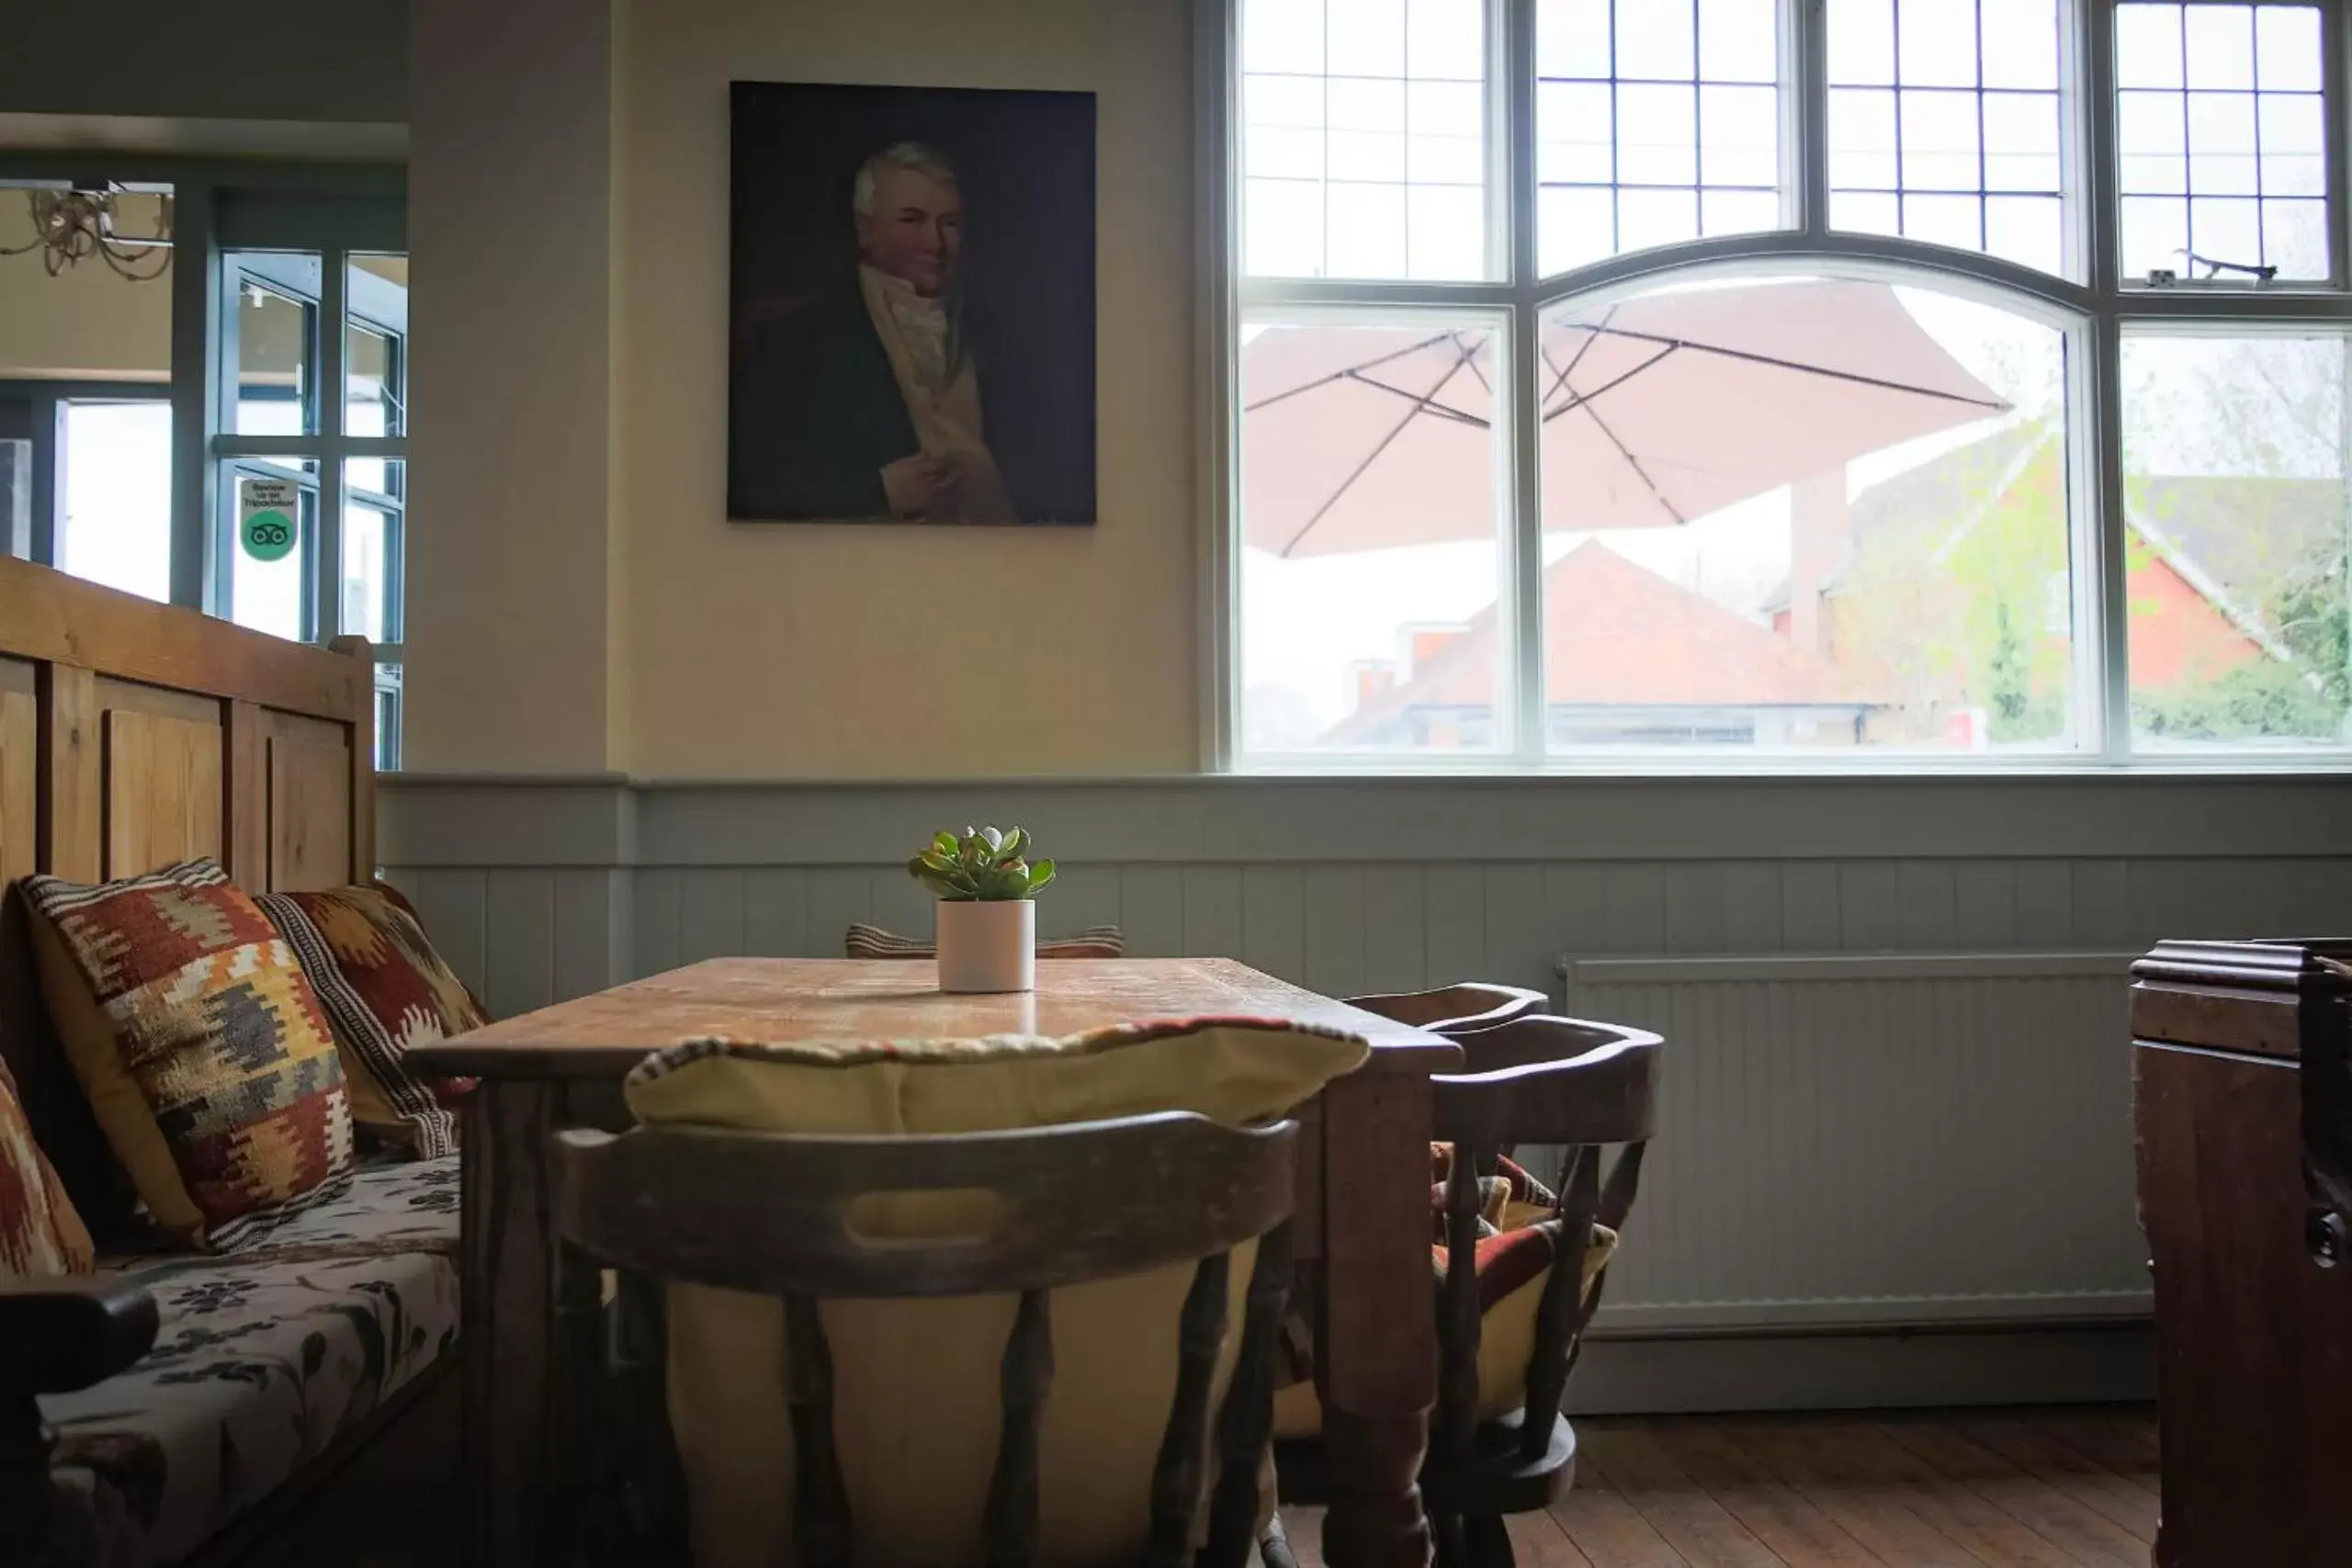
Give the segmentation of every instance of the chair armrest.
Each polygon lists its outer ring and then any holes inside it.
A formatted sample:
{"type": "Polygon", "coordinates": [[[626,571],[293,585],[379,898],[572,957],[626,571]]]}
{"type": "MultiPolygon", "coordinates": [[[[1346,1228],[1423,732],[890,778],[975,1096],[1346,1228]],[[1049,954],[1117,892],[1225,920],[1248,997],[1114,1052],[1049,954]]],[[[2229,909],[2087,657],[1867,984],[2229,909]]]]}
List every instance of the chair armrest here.
{"type": "Polygon", "coordinates": [[[37,1279],[0,1279],[0,1396],[25,1396],[72,1392],[86,1388],[132,1366],[152,1348],[158,1330],[158,1308],[151,1292],[122,1280],[82,1276],[37,1279]]]}
{"type": "Polygon", "coordinates": [[[121,1280],[86,1277],[0,1280],[0,1562],[38,1562],[48,1539],[50,1517],[49,1434],[40,1418],[35,1396],[83,1390],[130,1367],[151,1348],[158,1332],[158,1308],[151,1292],[121,1280]]]}

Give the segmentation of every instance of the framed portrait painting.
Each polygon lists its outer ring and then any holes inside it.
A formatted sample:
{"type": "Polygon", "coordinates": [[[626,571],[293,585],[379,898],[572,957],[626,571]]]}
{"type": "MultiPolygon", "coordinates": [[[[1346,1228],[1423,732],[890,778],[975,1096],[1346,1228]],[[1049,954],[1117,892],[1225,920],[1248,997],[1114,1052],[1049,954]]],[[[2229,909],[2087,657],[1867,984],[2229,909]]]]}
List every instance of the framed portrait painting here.
{"type": "Polygon", "coordinates": [[[729,514],[732,520],[1013,525],[1088,525],[1096,520],[1094,97],[1073,93],[739,83],[732,85],[729,514]]]}

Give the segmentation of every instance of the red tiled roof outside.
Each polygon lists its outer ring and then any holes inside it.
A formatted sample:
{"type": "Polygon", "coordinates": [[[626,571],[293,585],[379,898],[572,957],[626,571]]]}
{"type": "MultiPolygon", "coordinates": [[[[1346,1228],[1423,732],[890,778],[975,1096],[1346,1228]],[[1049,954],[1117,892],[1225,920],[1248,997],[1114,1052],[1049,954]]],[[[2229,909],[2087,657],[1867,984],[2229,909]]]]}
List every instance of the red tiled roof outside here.
{"type": "MultiPolygon", "coordinates": [[[[1586,541],[1545,572],[1546,705],[1614,705],[1653,706],[1874,706],[1893,696],[1770,630],[1669,581],[1599,542],[1586,541]]],[[[1334,729],[1334,740],[1358,739],[1411,707],[1483,705],[1491,702],[1497,638],[1495,613],[1490,607],[1475,617],[1458,638],[1434,655],[1419,674],[1364,705],[1334,729]]]]}

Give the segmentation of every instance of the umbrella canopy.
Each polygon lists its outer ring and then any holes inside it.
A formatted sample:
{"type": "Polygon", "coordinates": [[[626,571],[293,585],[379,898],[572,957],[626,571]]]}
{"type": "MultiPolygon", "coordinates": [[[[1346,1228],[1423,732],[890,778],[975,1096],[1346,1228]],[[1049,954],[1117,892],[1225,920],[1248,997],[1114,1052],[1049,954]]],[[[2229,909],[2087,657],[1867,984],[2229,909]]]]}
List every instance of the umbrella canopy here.
{"type": "MultiPolygon", "coordinates": [[[[2009,406],[1936,344],[1886,284],[1828,280],[1668,291],[1549,321],[1541,336],[1543,524],[1547,532],[1677,525],[1894,444],[2007,412],[2009,406]]],[[[1244,543],[1282,556],[1301,557],[1493,536],[1495,527],[1494,350],[1487,330],[1299,325],[1263,329],[1242,349],[1244,543]]]]}

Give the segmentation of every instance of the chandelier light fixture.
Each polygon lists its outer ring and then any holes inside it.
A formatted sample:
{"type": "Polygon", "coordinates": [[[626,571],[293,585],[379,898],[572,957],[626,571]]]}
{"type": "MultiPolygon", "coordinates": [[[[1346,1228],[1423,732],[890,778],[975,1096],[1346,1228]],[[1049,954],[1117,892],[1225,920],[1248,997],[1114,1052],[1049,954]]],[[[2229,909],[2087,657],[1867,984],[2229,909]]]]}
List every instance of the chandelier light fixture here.
{"type": "Polygon", "coordinates": [[[0,257],[40,251],[46,272],[52,277],[95,256],[125,279],[142,282],[161,277],[170,267],[172,257],[173,196],[158,194],[154,234],[143,236],[123,235],[118,227],[119,192],[111,190],[37,188],[26,191],[35,237],[22,245],[0,246],[0,257]]]}

